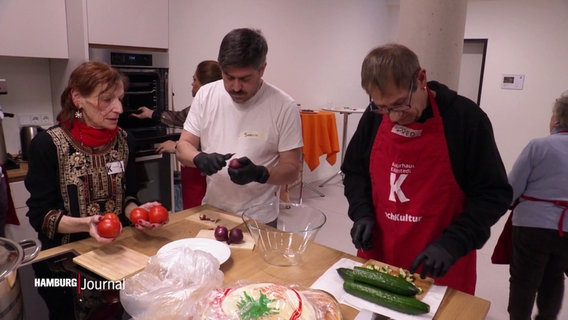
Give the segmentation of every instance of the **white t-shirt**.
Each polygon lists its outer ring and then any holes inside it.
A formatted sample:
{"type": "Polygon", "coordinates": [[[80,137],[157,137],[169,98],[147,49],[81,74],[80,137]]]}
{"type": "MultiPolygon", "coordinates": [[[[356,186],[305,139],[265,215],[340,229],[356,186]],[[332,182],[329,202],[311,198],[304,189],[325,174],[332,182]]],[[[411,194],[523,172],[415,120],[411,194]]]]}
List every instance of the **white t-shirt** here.
{"type": "MultiPolygon", "coordinates": [[[[207,153],[235,153],[234,158],[247,157],[256,165],[273,166],[279,162],[279,152],[289,151],[303,146],[300,115],[294,100],[284,92],[264,81],[258,92],[247,102],[240,104],[234,102],[224,88],[223,80],[203,85],[194,98],[190,111],[184,124],[184,129],[200,138],[201,150],[207,153]]],[[[254,182],[244,185],[237,185],[231,181],[226,166],[217,173],[207,177],[207,188],[203,203],[235,213],[241,213],[245,209],[254,205],[278,201],[280,186],[254,182]]]]}

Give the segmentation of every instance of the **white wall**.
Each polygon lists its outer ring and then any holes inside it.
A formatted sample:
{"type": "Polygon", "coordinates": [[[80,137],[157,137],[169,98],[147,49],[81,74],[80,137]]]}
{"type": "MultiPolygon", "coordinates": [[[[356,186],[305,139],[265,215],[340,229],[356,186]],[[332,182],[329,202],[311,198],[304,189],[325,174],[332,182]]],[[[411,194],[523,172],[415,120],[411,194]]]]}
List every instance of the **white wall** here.
{"type": "MultiPolygon", "coordinates": [[[[395,23],[389,13],[392,9],[387,1],[366,0],[362,1],[323,0],[305,1],[300,0],[278,1],[264,1],[246,0],[236,1],[170,0],[170,84],[176,94],[172,102],[177,111],[192,103],[190,85],[196,65],[202,60],[217,58],[219,45],[224,35],[234,28],[249,27],[261,29],[268,42],[268,63],[264,79],[286,91],[305,108],[320,108],[326,106],[344,106],[365,107],[369,100],[360,86],[360,66],[364,57],[371,48],[381,43],[394,39],[391,25],[395,23]]],[[[339,170],[339,160],[333,168],[324,161],[313,173],[305,166],[305,180],[325,179],[339,170]]],[[[352,115],[348,126],[350,134],[355,129],[359,116],[352,115]]],[[[342,118],[337,117],[340,142],[342,118]]]]}
{"type": "Polygon", "coordinates": [[[531,138],[548,134],[548,124],[554,99],[568,88],[568,60],[566,54],[568,47],[566,32],[568,28],[568,2],[564,0],[533,1],[529,0],[497,0],[491,1],[469,0],[465,38],[488,38],[486,65],[481,102],[484,110],[488,112],[493,122],[496,135],[506,166],[510,168],[521,150],[531,138]],[[502,74],[526,74],[524,90],[507,90],[499,88],[502,74]]]}
{"type": "Polygon", "coordinates": [[[18,115],[25,114],[34,114],[39,113],[52,115],[53,117],[49,59],[37,58],[30,58],[8,57],[0,56],[0,78],[7,79],[8,89],[8,94],[4,95],[0,95],[0,104],[3,108],[3,111],[16,114],[15,118],[5,118],[2,122],[5,138],[7,152],[13,154],[17,154],[21,148],[19,134],[19,125],[18,115]]]}

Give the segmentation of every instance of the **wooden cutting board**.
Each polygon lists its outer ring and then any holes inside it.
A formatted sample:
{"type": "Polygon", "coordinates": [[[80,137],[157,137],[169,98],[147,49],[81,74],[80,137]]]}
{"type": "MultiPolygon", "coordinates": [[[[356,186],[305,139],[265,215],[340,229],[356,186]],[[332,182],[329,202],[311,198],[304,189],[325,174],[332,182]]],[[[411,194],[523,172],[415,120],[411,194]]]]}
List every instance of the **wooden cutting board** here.
{"type": "Polygon", "coordinates": [[[220,225],[227,227],[230,230],[236,226],[244,223],[242,219],[239,215],[224,214],[216,211],[210,210],[203,210],[198,213],[190,216],[185,219],[202,225],[205,227],[212,229],[220,225]]]}
{"type": "MultiPolygon", "coordinates": [[[[429,277],[424,278],[426,279],[421,279],[419,274],[415,273],[414,276],[414,282],[415,286],[422,289],[422,293],[416,296],[417,299],[421,300],[434,283],[434,279],[429,277]]],[[[397,276],[399,271],[399,267],[394,266],[378,261],[372,259],[365,262],[365,266],[372,264],[379,268],[382,266],[386,266],[390,267],[392,275],[397,276]]]]}
{"type": "MultiPolygon", "coordinates": [[[[247,232],[243,232],[243,241],[239,243],[233,243],[229,244],[230,249],[231,248],[240,249],[246,249],[251,250],[253,249],[255,244],[253,239],[249,233],[247,232]]],[[[200,238],[215,239],[214,232],[214,230],[210,230],[209,229],[205,230],[200,230],[198,234],[197,233],[196,238],[200,238]]]]}
{"type": "Polygon", "coordinates": [[[149,257],[138,252],[120,245],[108,245],[73,258],[73,262],[111,281],[117,281],[130,276],[142,270],[146,265],[149,257]]]}

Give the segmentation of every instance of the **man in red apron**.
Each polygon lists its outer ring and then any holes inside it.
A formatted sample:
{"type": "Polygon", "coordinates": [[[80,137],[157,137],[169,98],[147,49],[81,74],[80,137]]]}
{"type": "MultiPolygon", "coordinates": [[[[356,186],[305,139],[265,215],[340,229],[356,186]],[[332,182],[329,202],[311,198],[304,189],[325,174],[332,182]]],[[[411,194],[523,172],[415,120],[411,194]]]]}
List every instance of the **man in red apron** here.
{"type": "Polygon", "coordinates": [[[437,82],[427,82],[425,70],[421,68],[415,53],[402,45],[390,44],[375,49],[364,59],[362,71],[362,86],[369,93],[371,101],[348,147],[342,169],[345,174],[345,194],[349,202],[349,216],[354,222],[351,235],[360,257],[377,260],[396,266],[420,272],[421,276],[433,276],[436,282],[471,294],[475,293],[476,271],[475,250],[481,247],[489,237],[491,227],[506,211],[513,195],[495,143],[490,123],[484,112],[474,103],[437,82]]]}

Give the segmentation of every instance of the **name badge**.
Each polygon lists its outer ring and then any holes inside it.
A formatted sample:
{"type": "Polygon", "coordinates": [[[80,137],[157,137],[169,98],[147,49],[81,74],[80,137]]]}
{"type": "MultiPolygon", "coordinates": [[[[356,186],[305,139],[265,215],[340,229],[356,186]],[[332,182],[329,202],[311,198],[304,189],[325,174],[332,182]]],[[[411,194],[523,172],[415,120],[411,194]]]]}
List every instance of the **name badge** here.
{"type": "Polygon", "coordinates": [[[240,137],[245,138],[250,138],[263,140],[267,140],[268,134],[269,133],[257,131],[245,131],[240,133],[240,137]]]}
{"type": "Polygon", "coordinates": [[[397,124],[395,125],[394,125],[391,131],[393,133],[403,137],[412,138],[420,137],[422,132],[422,130],[416,130],[397,124]]]}
{"type": "Polygon", "coordinates": [[[125,170],[123,161],[114,161],[116,162],[107,163],[106,166],[108,174],[109,175],[118,174],[116,173],[124,172],[125,170]]]}

